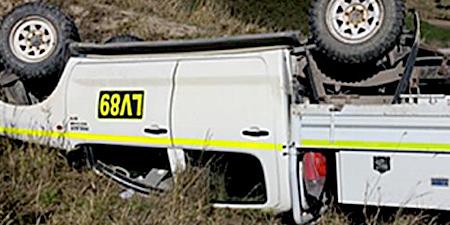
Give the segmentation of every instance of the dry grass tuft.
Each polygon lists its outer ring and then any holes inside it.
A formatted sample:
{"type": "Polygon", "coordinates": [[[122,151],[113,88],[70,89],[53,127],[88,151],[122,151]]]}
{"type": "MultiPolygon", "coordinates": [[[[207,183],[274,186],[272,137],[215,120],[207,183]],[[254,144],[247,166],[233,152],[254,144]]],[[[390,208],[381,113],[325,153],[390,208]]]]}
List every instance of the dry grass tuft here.
{"type": "MultiPolygon", "coordinates": [[[[238,0],[223,1],[219,0],[44,0],[61,7],[75,19],[79,27],[84,41],[93,42],[102,42],[111,37],[120,34],[133,34],[148,40],[182,39],[204,37],[214,37],[218,36],[292,30],[299,30],[306,34],[308,33],[308,15],[309,1],[238,0]]],[[[417,8],[430,23],[436,19],[444,19],[447,25],[450,18],[450,11],[437,7],[441,5],[447,6],[449,0],[436,0],[441,3],[428,4],[428,0],[408,0],[408,6],[417,8]]],[[[438,46],[444,46],[450,30],[435,27],[425,26],[425,33],[430,33],[427,37],[427,41],[438,46]],[[434,29],[442,30],[437,33],[434,29]]],[[[31,0],[5,0],[0,2],[0,15],[8,11],[18,4],[31,0]]]]}
{"type": "Polygon", "coordinates": [[[177,184],[174,189],[168,193],[144,197],[136,195],[128,200],[123,200],[118,196],[122,189],[115,184],[89,171],[77,171],[68,166],[65,158],[56,150],[30,144],[18,144],[4,139],[0,144],[0,224],[41,224],[58,225],[71,224],[86,225],[121,224],[139,225],[146,224],[178,224],[182,225],[201,224],[281,224],[280,220],[269,213],[245,210],[241,211],[222,209],[214,209],[210,203],[207,177],[204,170],[198,169],[190,169],[178,177],[177,184]]]}
{"type": "MultiPolygon", "coordinates": [[[[163,225],[168,224],[189,225],[193,224],[224,225],[246,224],[250,225],[277,224],[287,224],[282,219],[268,212],[247,210],[214,209],[210,203],[209,178],[205,169],[190,168],[178,177],[177,184],[172,191],[162,194],[156,194],[146,197],[136,195],[126,201],[119,197],[119,193],[123,190],[114,183],[89,171],[76,171],[68,165],[66,159],[59,151],[31,144],[23,144],[1,139],[0,147],[0,225],[13,224],[23,225],[28,224],[69,225],[73,224],[84,225],[105,225],[109,224],[132,225],[163,225]]],[[[434,225],[440,224],[425,216],[399,213],[386,219],[377,212],[370,214],[361,222],[354,221],[338,210],[330,210],[317,224],[322,225],[336,225],[357,224],[380,225],[434,225]]]]}

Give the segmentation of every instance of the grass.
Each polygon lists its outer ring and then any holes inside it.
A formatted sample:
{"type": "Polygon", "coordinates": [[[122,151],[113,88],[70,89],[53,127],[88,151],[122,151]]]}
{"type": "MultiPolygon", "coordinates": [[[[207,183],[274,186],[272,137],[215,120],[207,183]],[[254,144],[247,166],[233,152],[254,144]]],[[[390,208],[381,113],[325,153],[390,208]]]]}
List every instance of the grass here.
{"type": "MultiPolygon", "coordinates": [[[[438,47],[449,48],[450,46],[450,27],[446,28],[432,24],[426,20],[422,20],[421,23],[421,32],[422,42],[432,46],[438,47]]],[[[410,29],[414,28],[413,27],[413,16],[409,15],[406,20],[407,27],[410,29]]]]}
{"type": "MultiPolygon", "coordinates": [[[[219,0],[189,0],[185,1],[177,0],[101,0],[96,2],[71,0],[67,1],[50,0],[54,3],[69,9],[75,5],[84,7],[89,12],[84,18],[79,24],[95,24],[94,28],[90,27],[82,32],[88,40],[100,41],[99,34],[106,32],[108,36],[120,33],[133,33],[150,40],[208,37],[253,33],[258,33],[293,30],[299,30],[308,35],[308,17],[309,1],[236,0],[223,1],[219,0]],[[116,15],[110,19],[112,13],[122,12],[124,18],[116,15]],[[156,16],[162,20],[151,19],[148,15],[156,16]],[[96,37],[90,36],[94,29],[96,37]],[[114,26],[105,26],[105,24],[117,24],[114,26]],[[101,19],[88,19],[106,16],[101,19]],[[164,29],[167,25],[171,29],[164,29]]],[[[408,0],[408,8],[417,8],[425,21],[435,19],[450,20],[450,10],[437,8],[441,5],[449,5],[448,0],[441,0],[431,3],[427,0],[408,0]]],[[[426,42],[438,47],[448,47],[450,27],[440,27],[424,22],[423,31],[426,42]]],[[[73,16],[80,19],[79,15],[73,16]]],[[[101,39],[106,39],[105,35],[101,39]]]]}
{"type": "MultiPolygon", "coordinates": [[[[31,144],[16,143],[6,139],[1,139],[0,147],[0,225],[12,224],[23,225],[30,224],[69,225],[73,224],[84,225],[104,225],[108,224],[141,225],[145,224],[158,225],[168,224],[189,225],[193,224],[222,225],[246,224],[250,225],[277,224],[289,224],[287,220],[268,212],[249,210],[216,209],[209,204],[211,193],[207,185],[209,181],[204,169],[190,168],[178,177],[177,184],[172,191],[164,194],[157,194],[146,197],[136,195],[126,201],[118,196],[122,189],[114,183],[87,170],[76,170],[69,166],[65,157],[57,150],[31,144]]],[[[420,214],[409,214],[395,213],[388,217],[384,217],[376,210],[371,213],[365,213],[362,208],[356,208],[349,212],[364,216],[344,216],[349,213],[331,209],[317,225],[343,225],[352,224],[385,225],[438,225],[431,218],[420,214]],[[352,222],[353,218],[359,218],[361,222],[356,219],[352,222]]]]}
{"type": "Polygon", "coordinates": [[[241,211],[213,209],[209,201],[207,179],[204,175],[205,170],[191,169],[178,178],[178,184],[170,193],[154,195],[149,197],[135,196],[128,200],[123,200],[118,196],[122,189],[115,184],[89,171],[77,171],[70,167],[62,154],[56,150],[30,144],[18,144],[5,139],[0,144],[0,196],[0,224],[46,224],[53,225],[76,224],[81,225],[126,224],[140,225],[145,224],[178,224],[182,225],[205,224],[281,224],[281,220],[273,215],[259,211],[241,211]]]}
{"type": "Polygon", "coordinates": [[[422,36],[425,42],[433,46],[436,46],[448,48],[450,47],[450,28],[449,26],[446,30],[438,26],[433,25],[425,21],[423,22],[422,23],[422,36]]]}
{"type": "MultiPolygon", "coordinates": [[[[115,184],[89,171],[76,171],[68,165],[65,158],[56,150],[30,144],[19,144],[3,138],[0,142],[0,225],[13,224],[47,224],[52,225],[77,224],[81,225],[122,224],[262,224],[286,224],[284,220],[268,212],[245,210],[241,211],[222,209],[214,209],[209,203],[209,191],[204,171],[192,169],[181,176],[178,184],[173,191],[166,194],[144,198],[136,196],[128,200],[121,199],[118,194],[123,190],[115,184]]],[[[116,34],[131,33],[149,40],[179,39],[291,30],[300,30],[307,33],[307,17],[308,1],[234,0],[224,1],[218,0],[47,0],[60,6],[76,20],[85,41],[101,42],[116,34]]],[[[355,223],[362,218],[361,223],[373,225],[426,225],[438,224],[430,218],[417,213],[409,214],[394,214],[386,218],[378,215],[377,211],[364,215],[363,210],[359,208],[349,212],[342,210],[332,210],[324,216],[318,225],[341,225],[355,223]],[[361,214],[356,218],[348,214],[353,213],[361,214]]],[[[425,23],[423,33],[426,40],[439,46],[450,42],[449,31],[425,23]]],[[[442,19],[448,19],[446,11],[434,11],[428,0],[409,0],[410,5],[416,7],[423,12],[426,19],[432,18],[433,14],[442,19]]],[[[22,1],[6,0],[0,2],[0,15],[22,1]]]]}
{"type": "MultiPolygon", "coordinates": [[[[147,40],[181,39],[203,37],[214,37],[218,36],[292,30],[301,30],[306,36],[308,32],[308,15],[309,1],[236,0],[223,1],[219,0],[94,0],[46,0],[60,6],[75,19],[80,28],[83,40],[93,42],[101,42],[114,35],[129,33],[137,35],[147,40]]],[[[448,0],[407,0],[408,8],[417,8],[426,21],[435,19],[450,20],[450,11],[440,7],[449,5],[448,0]]],[[[438,47],[448,47],[450,27],[430,26],[423,27],[423,32],[426,36],[426,41],[438,47]]],[[[7,0],[0,3],[0,12],[9,10],[23,1],[7,0]]]]}
{"type": "Polygon", "coordinates": [[[450,12],[448,8],[450,7],[450,0],[408,0],[407,3],[408,3],[408,7],[417,9],[425,19],[435,19],[450,20],[450,12]]]}

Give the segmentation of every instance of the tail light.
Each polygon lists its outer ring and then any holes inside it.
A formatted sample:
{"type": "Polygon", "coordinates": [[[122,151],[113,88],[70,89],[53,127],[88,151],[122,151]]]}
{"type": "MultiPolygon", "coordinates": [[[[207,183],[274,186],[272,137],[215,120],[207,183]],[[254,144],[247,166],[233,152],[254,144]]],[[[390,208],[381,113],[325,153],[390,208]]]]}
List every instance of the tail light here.
{"type": "Polygon", "coordinates": [[[327,165],[326,158],[323,154],[319,153],[309,152],[304,155],[303,160],[303,176],[305,187],[307,194],[316,198],[316,199],[320,199],[324,189],[327,173],[327,165]]]}

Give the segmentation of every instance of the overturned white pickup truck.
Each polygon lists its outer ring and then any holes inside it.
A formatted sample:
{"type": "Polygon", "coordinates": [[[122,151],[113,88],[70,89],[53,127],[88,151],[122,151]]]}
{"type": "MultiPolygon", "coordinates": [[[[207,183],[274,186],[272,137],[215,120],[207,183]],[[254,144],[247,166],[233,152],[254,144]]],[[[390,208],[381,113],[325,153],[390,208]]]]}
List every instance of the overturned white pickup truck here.
{"type": "MultiPolygon", "coordinates": [[[[402,35],[402,41],[398,40],[398,48],[375,61],[352,63],[326,60],[313,41],[300,41],[298,33],[282,33],[202,40],[97,44],[72,43],[69,51],[68,40],[79,40],[77,33],[58,35],[74,25],[59,13],[65,22],[55,25],[52,18],[33,13],[12,20],[23,7],[11,13],[4,21],[2,29],[10,28],[11,35],[0,38],[0,43],[11,49],[0,48],[7,68],[19,76],[4,75],[0,82],[7,93],[13,85],[24,105],[13,104],[14,96],[0,103],[0,130],[3,136],[46,144],[72,152],[79,152],[94,169],[135,191],[146,194],[170,187],[171,178],[189,164],[196,166],[215,158],[224,175],[227,197],[219,196],[214,203],[217,207],[269,209],[278,212],[292,212],[296,223],[308,223],[319,217],[333,194],[340,204],[370,205],[450,210],[450,138],[450,103],[448,83],[448,54],[419,47],[420,30],[417,16],[415,33],[402,35]],[[64,68],[49,96],[40,102],[19,85],[22,80],[28,87],[38,84],[48,73],[47,68],[52,65],[52,75],[60,68],[64,68]]],[[[349,14],[384,6],[381,0],[377,6],[343,1],[342,6],[330,4],[332,9],[346,6],[349,14]]],[[[344,30],[342,37],[350,47],[361,39],[370,39],[370,33],[353,36],[344,30]]],[[[54,8],[35,3],[24,6],[56,12],[54,8]]]]}

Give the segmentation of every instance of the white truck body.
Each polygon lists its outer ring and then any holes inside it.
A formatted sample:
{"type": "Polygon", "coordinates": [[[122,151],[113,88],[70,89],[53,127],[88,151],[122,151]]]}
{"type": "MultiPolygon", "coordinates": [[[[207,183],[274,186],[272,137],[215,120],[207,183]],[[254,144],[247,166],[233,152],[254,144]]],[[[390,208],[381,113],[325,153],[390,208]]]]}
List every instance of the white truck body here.
{"type": "Polygon", "coordinates": [[[336,149],[338,198],[339,203],[350,204],[435,209],[448,210],[450,206],[448,202],[450,170],[448,152],[450,148],[450,125],[449,98],[444,96],[426,96],[417,104],[385,105],[348,105],[338,112],[332,112],[333,106],[323,105],[319,106],[307,105],[299,106],[297,110],[301,116],[301,148],[336,149]],[[375,157],[389,157],[391,170],[381,173],[374,169],[375,157]]]}
{"type": "Polygon", "coordinates": [[[297,223],[305,206],[302,176],[293,178],[302,166],[301,160],[297,161],[297,153],[314,150],[333,153],[336,158],[337,195],[339,203],[352,204],[441,209],[450,210],[449,192],[450,166],[450,102],[448,96],[425,96],[416,104],[405,103],[396,105],[345,105],[338,110],[334,105],[302,103],[297,104],[292,101],[293,92],[292,79],[299,62],[291,53],[291,46],[278,46],[183,53],[124,55],[109,56],[93,54],[71,58],[53,94],[44,102],[31,106],[15,106],[0,102],[1,130],[4,135],[27,141],[31,140],[71,151],[82,145],[105,144],[154,148],[166,148],[171,151],[188,149],[202,151],[249,154],[257,158],[262,165],[267,195],[266,202],[259,204],[216,204],[220,207],[269,209],[278,212],[293,210],[297,223]],[[129,91],[128,101],[123,96],[113,114],[120,115],[133,114],[126,104],[142,104],[142,118],[126,119],[100,119],[101,92],[112,92],[110,96],[104,98],[111,103],[115,91],[129,91]],[[376,170],[374,164],[377,157],[386,157],[388,169],[376,170]],[[129,103],[122,102],[133,101],[132,92],[144,93],[142,98],[129,103]],[[161,132],[153,135],[143,131],[147,129],[161,132]]]}
{"type": "Polygon", "coordinates": [[[0,103],[3,114],[1,120],[4,134],[27,141],[31,140],[63,149],[72,150],[83,144],[113,144],[174,149],[193,149],[206,151],[239,152],[253,155],[262,161],[268,193],[267,202],[261,205],[246,205],[245,208],[271,208],[280,211],[290,210],[289,179],[284,171],[288,168],[288,158],[282,155],[287,152],[283,147],[288,140],[289,118],[288,106],[289,80],[287,64],[289,52],[285,47],[273,47],[261,49],[248,49],[236,51],[222,51],[197,54],[148,55],[111,57],[91,56],[84,58],[71,58],[54,93],[42,103],[32,106],[16,106],[0,103]],[[106,91],[145,91],[144,101],[143,118],[135,120],[121,119],[98,119],[99,92],[106,91]],[[242,130],[258,129],[271,131],[269,136],[260,138],[242,136],[242,130]],[[143,132],[146,127],[155,127],[168,129],[169,133],[161,135],[150,135],[143,132]]]}

